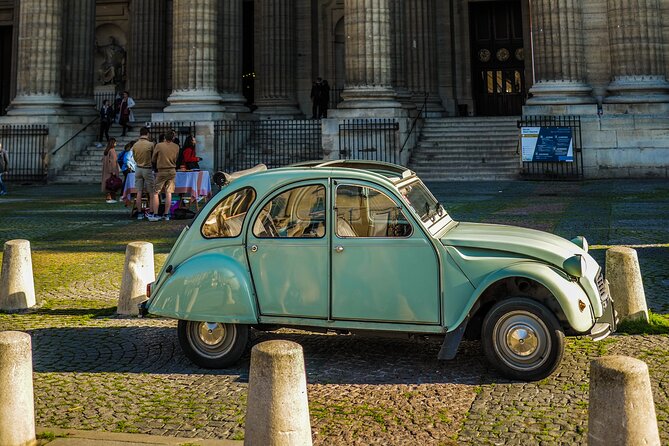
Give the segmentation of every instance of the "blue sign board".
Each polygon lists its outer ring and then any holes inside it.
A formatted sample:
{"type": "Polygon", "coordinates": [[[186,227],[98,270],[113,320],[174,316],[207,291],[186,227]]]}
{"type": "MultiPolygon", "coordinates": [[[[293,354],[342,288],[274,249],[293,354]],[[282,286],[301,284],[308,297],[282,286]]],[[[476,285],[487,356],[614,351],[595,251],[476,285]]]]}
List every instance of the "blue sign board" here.
{"type": "Polygon", "coordinates": [[[573,162],[573,148],[572,127],[521,127],[522,156],[522,161],[533,162],[573,162]]]}

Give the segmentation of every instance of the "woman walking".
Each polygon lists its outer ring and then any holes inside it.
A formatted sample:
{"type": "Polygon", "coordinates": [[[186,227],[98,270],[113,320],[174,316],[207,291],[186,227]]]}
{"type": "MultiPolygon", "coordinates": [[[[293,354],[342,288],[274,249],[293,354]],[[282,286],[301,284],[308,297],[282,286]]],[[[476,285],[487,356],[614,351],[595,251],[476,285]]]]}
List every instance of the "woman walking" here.
{"type": "Polygon", "coordinates": [[[117,161],[117,156],[115,151],[116,139],[111,137],[104,151],[102,162],[101,190],[106,194],[106,203],[116,203],[116,193],[122,184],[122,180],[119,177],[119,167],[117,161]]]}

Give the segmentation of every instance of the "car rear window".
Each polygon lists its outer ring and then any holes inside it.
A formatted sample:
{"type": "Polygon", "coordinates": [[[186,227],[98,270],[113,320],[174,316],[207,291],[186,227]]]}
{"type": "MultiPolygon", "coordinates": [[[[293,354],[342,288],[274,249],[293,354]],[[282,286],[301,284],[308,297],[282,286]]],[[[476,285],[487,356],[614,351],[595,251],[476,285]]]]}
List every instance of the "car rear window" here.
{"type": "Polygon", "coordinates": [[[245,218],[250,208],[256,197],[256,193],[252,188],[247,187],[225,196],[207,217],[202,227],[202,235],[206,238],[232,238],[240,235],[245,218]]]}

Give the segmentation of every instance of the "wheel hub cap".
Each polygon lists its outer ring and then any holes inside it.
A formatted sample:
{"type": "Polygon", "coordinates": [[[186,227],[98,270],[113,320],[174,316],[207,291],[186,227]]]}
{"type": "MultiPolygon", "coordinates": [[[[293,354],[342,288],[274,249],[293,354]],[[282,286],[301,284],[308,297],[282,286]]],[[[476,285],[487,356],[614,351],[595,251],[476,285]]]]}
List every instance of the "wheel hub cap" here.
{"type": "Polygon", "coordinates": [[[517,324],[510,327],[507,333],[506,340],[509,349],[515,354],[522,357],[530,356],[535,352],[538,346],[538,338],[536,333],[532,327],[524,324],[517,324]]]}
{"type": "Polygon", "coordinates": [[[223,325],[219,323],[213,323],[205,322],[200,324],[199,335],[202,342],[207,345],[212,346],[219,344],[225,337],[225,329],[223,325]]]}

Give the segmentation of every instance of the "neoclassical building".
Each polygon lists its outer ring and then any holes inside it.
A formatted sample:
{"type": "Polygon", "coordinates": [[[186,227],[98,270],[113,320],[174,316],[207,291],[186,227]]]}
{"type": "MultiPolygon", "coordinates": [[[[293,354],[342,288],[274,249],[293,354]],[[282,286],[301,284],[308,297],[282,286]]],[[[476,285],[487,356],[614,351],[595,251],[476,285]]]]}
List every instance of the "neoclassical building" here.
{"type": "MultiPolygon", "coordinates": [[[[421,119],[461,117],[552,115],[578,115],[582,121],[586,168],[592,176],[666,175],[669,162],[669,94],[667,45],[669,34],[669,0],[109,0],[0,0],[0,123],[45,122],[53,126],[54,146],[71,135],[93,115],[99,99],[127,89],[135,100],[139,120],[167,121],[188,119],[206,122],[222,119],[297,119],[311,116],[310,88],[317,75],[329,80],[337,110],[330,114],[333,120],[355,117],[392,117],[400,120],[403,133],[421,108],[421,119]]],[[[52,163],[66,163],[67,151],[52,163]]]]}

